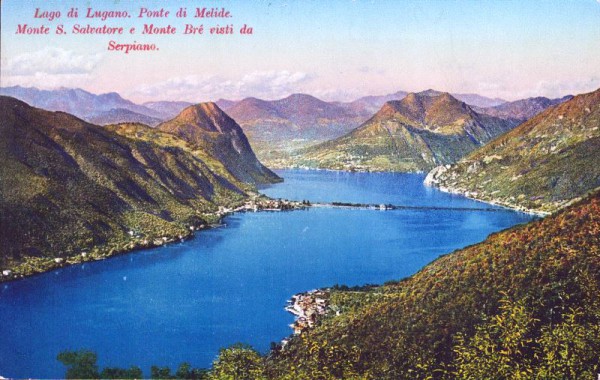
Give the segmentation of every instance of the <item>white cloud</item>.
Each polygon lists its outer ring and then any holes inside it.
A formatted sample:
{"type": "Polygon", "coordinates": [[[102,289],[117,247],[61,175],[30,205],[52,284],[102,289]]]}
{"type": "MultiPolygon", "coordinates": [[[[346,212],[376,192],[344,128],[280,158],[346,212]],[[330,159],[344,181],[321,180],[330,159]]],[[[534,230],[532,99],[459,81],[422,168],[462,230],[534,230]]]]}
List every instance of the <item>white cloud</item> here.
{"type": "Polygon", "coordinates": [[[101,53],[90,55],[78,54],[72,51],[54,47],[47,47],[39,51],[23,53],[14,57],[3,59],[2,66],[2,86],[18,85],[29,86],[35,86],[41,88],[53,88],[61,86],[80,86],[91,78],[91,74],[103,57],[101,53]]]}
{"type": "Polygon", "coordinates": [[[90,72],[95,68],[102,58],[102,53],[91,55],[80,55],[72,51],[54,47],[47,47],[38,51],[25,53],[8,59],[3,71],[8,75],[19,76],[35,75],[40,73],[52,75],[70,75],[85,74],[90,72]]]}
{"type": "Polygon", "coordinates": [[[258,71],[250,73],[236,79],[225,79],[219,76],[197,75],[192,75],[180,77],[174,77],[164,81],[140,86],[128,93],[129,96],[150,99],[172,99],[194,101],[216,100],[220,98],[239,99],[250,96],[268,99],[274,99],[283,97],[295,92],[301,92],[304,85],[312,80],[314,76],[301,72],[284,71],[258,71]]]}

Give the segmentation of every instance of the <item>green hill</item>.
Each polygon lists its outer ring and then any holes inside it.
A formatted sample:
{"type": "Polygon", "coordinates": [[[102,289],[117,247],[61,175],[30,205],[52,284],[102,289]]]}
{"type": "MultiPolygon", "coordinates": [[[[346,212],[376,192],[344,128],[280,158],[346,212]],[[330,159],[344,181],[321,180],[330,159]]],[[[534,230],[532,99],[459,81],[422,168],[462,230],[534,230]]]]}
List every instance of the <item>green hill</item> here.
{"type": "MultiPolygon", "coordinates": [[[[97,259],[132,249],[154,246],[189,235],[191,231],[214,220],[219,207],[240,203],[252,187],[244,182],[248,178],[235,176],[238,169],[246,165],[253,165],[260,174],[262,167],[258,161],[246,163],[238,162],[247,157],[231,153],[228,162],[213,154],[212,141],[192,144],[173,135],[162,133],[160,139],[149,138],[149,128],[141,126],[129,127],[129,137],[126,126],[104,128],[87,123],[67,113],[41,110],[9,97],[0,97],[0,219],[0,270],[13,272],[0,278],[4,280],[45,270],[70,263],[97,259]]],[[[251,177],[253,183],[279,180],[266,170],[267,175],[251,177]]],[[[220,131],[211,132],[211,138],[220,141],[232,141],[229,136],[220,137],[220,131]]],[[[218,117],[207,113],[205,118],[218,117]]]]}
{"type": "Polygon", "coordinates": [[[302,150],[286,164],[290,165],[345,170],[398,171],[405,172],[426,171],[438,165],[456,162],[462,157],[498,135],[515,126],[515,122],[477,113],[471,107],[448,94],[434,91],[428,91],[420,93],[412,93],[399,101],[389,101],[368,121],[348,134],[333,140],[302,150]]]}
{"type": "Polygon", "coordinates": [[[271,354],[265,367],[271,378],[302,379],[354,378],[375,379],[475,378],[484,379],[573,379],[594,378],[599,369],[600,326],[600,195],[597,191],[594,195],[552,216],[491,235],[483,242],[441,257],[408,279],[378,287],[344,290],[340,288],[328,290],[329,313],[318,322],[316,327],[295,336],[283,347],[271,354]]]}
{"type": "Polygon", "coordinates": [[[600,186],[600,89],[591,93],[579,95],[563,103],[548,109],[469,155],[455,165],[435,168],[429,175],[426,182],[452,192],[462,193],[474,198],[498,203],[514,207],[537,211],[553,212],[573,199],[579,197],[600,186]]]}

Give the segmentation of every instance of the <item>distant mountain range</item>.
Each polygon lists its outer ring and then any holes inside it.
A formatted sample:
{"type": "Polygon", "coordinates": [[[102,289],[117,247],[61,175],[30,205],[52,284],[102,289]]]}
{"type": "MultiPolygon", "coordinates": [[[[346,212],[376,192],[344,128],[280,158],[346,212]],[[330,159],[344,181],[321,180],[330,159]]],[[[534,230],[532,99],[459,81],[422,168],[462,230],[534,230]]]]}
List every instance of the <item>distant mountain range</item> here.
{"type": "Polygon", "coordinates": [[[368,121],[345,136],[305,149],[291,159],[292,165],[344,170],[409,171],[424,171],[443,163],[452,163],[496,136],[516,126],[516,122],[477,113],[468,105],[449,94],[430,90],[420,93],[412,93],[399,101],[389,101],[368,121]]]}
{"type": "Polygon", "coordinates": [[[86,115],[85,120],[91,123],[99,125],[104,125],[122,123],[141,123],[153,127],[162,122],[162,119],[134,112],[128,109],[120,108],[114,109],[114,108],[107,111],[103,111],[86,115]]]}
{"type": "Polygon", "coordinates": [[[376,96],[368,96],[362,97],[358,99],[348,103],[340,103],[349,108],[372,115],[376,113],[387,101],[400,100],[404,98],[409,93],[404,91],[398,91],[391,94],[376,96]]]}
{"type": "Polygon", "coordinates": [[[178,115],[182,110],[194,104],[189,102],[179,101],[157,101],[155,102],[149,102],[143,103],[143,106],[155,111],[159,113],[162,117],[167,119],[171,119],[178,115]]]}
{"type": "Polygon", "coordinates": [[[499,98],[491,98],[482,96],[477,94],[469,93],[451,93],[454,97],[464,102],[469,105],[476,107],[492,107],[500,105],[506,103],[507,101],[503,99],[499,98]]]}
{"type": "Polygon", "coordinates": [[[122,110],[130,111],[130,115],[137,118],[137,114],[162,120],[164,115],[149,108],[132,102],[121,97],[118,93],[114,92],[98,95],[79,89],[62,88],[54,90],[40,90],[35,88],[15,86],[0,88],[0,95],[10,96],[16,98],[36,107],[51,111],[61,111],[66,112],[86,120],[101,114],[105,115],[113,111],[122,112],[122,110]]]}
{"type": "MultiPolygon", "coordinates": [[[[294,94],[282,99],[274,100],[266,100],[251,98],[235,101],[222,99],[215,102],[242,127],[259,158],[266,163],[279,166],[286,161],[293,151],[340,137],[357,128],[372,117],[388,101],[400,101],[409,94],[403,90],[388,95],[363,97],[351,102],[327,102],[306,94],[294,94]]],[[[125,99],[115,92],[97,95],[80,89],[63,88],[55,90],[44,90],[16,86],[0,88],[0,93],[20,99],[36,107],[70,113],[92,123],[102,125],[126,122],[133,123],[141,123],[154,127],[164,121],[172,119],[192,103],[179,101],[161,101],[138,104],[125,99]]],[[[475,112],[508,120],[512,124],[517,124],[526,120],[544,109],[567,99],[532,98],[511,102],[496,98],[492,99],[475,94],[450,94],[455,98],[469,105],[475,112]]],[[[420,94],[439,95],[443,93],[433,90],[426,90],[420,94]]]]}
{"type": "Polygon", "coordinates": [[[483,108],[476,108],[477,111],[488,115],[508,119],[514,119],[523,122],[535,116],[539,113],[550,107],[564,102],[574,97],[572,95],[568,95],[562,98],[552,99],[541,97],[529,98],[501,104],[496,106],[483,108]]]}
{"type": "Polygon", "coordinates": [[[249,135],[264,141],[272,141],[276,139],[293,139],[324,140],[344,133],[352,129],[363,120],[371,116],[368,112],[355,111],[341,103],[326,102],[307,94],[294,94],[282,99],[273,101],[269,101],[253,98],[247,98],[224,107],[224,111],[237,121],[249,135]]]}
{"type": "Polygon", "coordinates": [[[257,161],[240,127],[212,103],[190,106],[174,119],[153,129],[141,124],[124,124],[106,127],[93,125],[67,113],[42,110],[10,97],[0,96],[0,226],[0,267],[13,269],[16,274],[28,274],[45,270],[66,260],[85,261],[140,247],[152,246],[189,235],[191,228],[214,221],[218,207],[238,204],[244,200],[254,184],[275,182],[281,180],[257,161]]]}
{"type": "MultiPolygon", "coordinates": [[[[238,101],[220,99],[217,104],[241,125],[256,150],[259,157],[267,162],[275,162],[286,157],[292,150],[339,137],[358,127],[372,116],[388,101],[403,99],[408,93],[403,91],[399,91],[395,93],[381,96],[366,96],[351,102],[327,102],[306,94],[294,94],[282,99],[270,101],[254,98],[248,98],[238,101]]],[[[500,99],[491,99],[473,94],[457,94],[461,97],[482,106],[496,105],[505,102],[500,99]]],[[[431,95],[434,90],[427,90],[431,95]]]]}
{"type": "Polygon", "coordinates": [[[55,90],[42,90],[31,87],[12,86],[0,88],[0,94],[16,98],[36,107],[51,111],[61,111],[69,113],[92,123],[102,125],[125,122],[139,122],[153,127],[164,121],[171,119],[193,103],[177,101],[148,102],[141,105],[123,98],[116,92],[101,94],[94,94],[81,89],[60,88],[55,90]]]}
{"type": "Polygon", "coordinates": [[[462,193],[474,198],[537,211],[555,211],[575,198],[579,197],[600,186],[600,89],[590,93],[576,96],[565,102],[547,109],[508,133],[501,136],[466,157],[455,165],[438,167],[429,174],[427,183],[454,192],[462,193]]]}
{"type": "Polygon", "coordinates": [[[363,109],[354,109],[346,104],[333,102],[326,102],[306,94],[293,94],[286,98],[273,101],[268,101],[255,98],[248,98],[235,102],[221,100],[220,104],[227,113],[241,125],[261,159],[268,159],[296,148],[323,141],[342,135],[355,128],[371,116],[370,112],[363,109]]]}
{"type": "MultiPolygon", "coordinates": [[[[366,96],[351,102],[327,102],[306,94],[294,94],[282,99],[271,101],[254,98],[248,98],[238,101],[221,99],[215,103],[240,124],[260,156],[270,157],[290,150],[341,136],[355,128],[367,120],[388,100],[400,100],[408,94],[402,90],[395,93],[381,96],[366,96]]],[[[62,88],[54,90],[41,90],[30,87],[13,86],[0,88],[0,94],[17,98],[33,106],[48,110],[67,112],[92,123],[103,125],[124,122],[138,122],[153,126],[174,117],[192,103],[179,101],[161,101],[138,104],[123,98],[115,92],[97,95],[81,89],[62,88]]],[[[457,94],[477,106],[495,105],[502,101],[498,99],[491,99],[472,94],[457,94]]]]}
{"type": "MultiPolygon", "coordinates": [[[[368,96],[360,98],[348,104],[367,110],[372,114],[376,113],[387,101],[401,100],[410,92],[399,91],[398,92],[386,95],[378,96],[368,96]]],[[[471,106],[484,108],[485,107],[494,107],[506,103],[505,100],[498,98],[490,98],[475,94],[449,93],[456,98],[471,106]]],[[[429,89],[421,93],[437,94],[441,94],[441,92],[429,89]]]]}
{"type": "MultiPolygon", "coordinates": [[[[381,96],[366,96],[351,102],[326,102],[305,94],[295,94],[283,99],[271,101],[254,98],[247,98],[240,101],[220,100],[216,103],[241,125],[261,160],[274,167],[290,166],[290,155],[303,148],[340,137],[352,131],[368,120],[389,101],[400,101],[409,94],[401,90],[395,93],[381,96]]],[[[540,97],[510,102],[497,98],[489,98],[474,94],[460,94],[449,94],[466,104],[483,117],[487,115],[502,119],[509,125],[514,126],[524,121],[552,105],[568,100],[570,96],[559,99],[551,99],[540,97]]],[[[420,93],[421,95],[436,96],[444,93],[430,89],[420,93]]]]}

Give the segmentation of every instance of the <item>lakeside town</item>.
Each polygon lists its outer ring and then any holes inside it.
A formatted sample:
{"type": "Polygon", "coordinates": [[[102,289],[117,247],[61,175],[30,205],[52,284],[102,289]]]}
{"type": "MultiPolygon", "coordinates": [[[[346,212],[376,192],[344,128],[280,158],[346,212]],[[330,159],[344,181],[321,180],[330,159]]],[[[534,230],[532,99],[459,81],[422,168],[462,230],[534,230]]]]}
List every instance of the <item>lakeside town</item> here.
{"type": "Polygon", "coordinates": [[[323,289],[318,289],[293,295],[290,300],[288,300],[285,310],[289,312],[295,316],[295,320],[290,326],[293,330],[295,335],[298,335],[307,329],[314,327],[318,320],[318,317],[325,315],[327,313],[329,305],[329,295],[327,291],[323,289]]]}

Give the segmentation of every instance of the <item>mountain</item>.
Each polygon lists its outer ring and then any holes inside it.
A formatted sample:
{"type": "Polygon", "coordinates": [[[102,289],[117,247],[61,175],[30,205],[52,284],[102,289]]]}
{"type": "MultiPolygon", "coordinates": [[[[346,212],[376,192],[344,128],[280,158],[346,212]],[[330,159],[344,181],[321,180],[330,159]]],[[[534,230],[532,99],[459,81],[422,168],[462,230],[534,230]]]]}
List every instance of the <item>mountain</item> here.
{"type": "Polygon", "coordinates": [[[256,157],[245,135],[240,126],[214,103],[203,103],[185,108],[181,113],[174,118],[157,126],[158,130],[173,134],[188,142],[193,147],[202,149],[222,162],[235,177],[245,182],[257,184],[275,182],[281,179],[260,163],[256,157]]]}
{"type": "Polygon", "coordinates": [[[238,101],[229,100],[225,99],[220,99],[215,102],[220,108],[226,112],[231,107],[235,105],[238,101]]]}
{"type": "Polygon", "coordinates": [[[322,299],[328,314],[317,318],[316,326],[290,339],[266,358],[265,372],[273,379],[283,378],[440,379],[560,379],[595,378],[600,366],[597,355],[600,345],[600,194],[596,194],[552,216],[490,235],[485,241],[441,257],[409,278],[379,286],[366,286],[362,288],[335,287],[325,291],[322,299]]]}
{"type": "Polygon", "coordinates": [[[438,165],[452,163],[498,135],[516,126],[514,121],[504,120],[475,112],[471,107],[446,93],[429,90],[421,93],[411,93],[401,100],[387,102],[373,117],[358,128],[344,136],[303,150],[289,161],[292,165],[344,170],[411,171],[426,171],[438,165]]]}
{"type": "Polygon", "coordinates": [[[85,119],[93,124],[102,125],[125,123],[140,123],[154,127],[163,121],[161,119],[141,114],[129,110],[127,109],[120,108],[116,109],[112,109],[108,111],[104,111],[90,115],[85,119]]]}
{"type": "MultiPolygon", "coordinates": [[[[498,98],[488,98],[477,94],[467,93],[451,93],[451,96],[467,104],[472,107],[488,107],[497,106],[502,104],[506,102],[505,100],[498,98]]],[[[435,96],[442,95],[444,92],[439,91],[431,89],[423,91],[419,94],[424,94],[430,96],[435,96]]]]}
{"type": "MultiPolygon", "coordinates": [[[[16,99],[2,96],[0,100],[0,211],[0,268],[9,268],[18,276],[42,271],[67,263],[93,260],[128,250],[162,244],[166,241],[188,236],[191,229],[215,220],[218,207],[236,205],[243,201],[252,187],[243,181],[251,174],[253,182],[279,180],[275,176],[265,171],[255,159],[246,164],[237,161],[252,156],[238,127],[226,125],[208,133],[207,139],[192,145],[174,135],[157,131],[142,125],[115,127],[99,127],[64,112],[52,112],[32,107],[16,99]],[[229,152],[227,142],[233,142],[245,155],[229,152]],[[250,171],[237,177],[240,167],[250,171]],[[223,153],[234,156],[221,159],[223,153]]],[[[209,105],[199,105],[190,110],[206,108],[205,117],[213,121],[211,126],[221,125],[220,114],[209,105]]]]}
{"type": "Polygon", "coordinates": [[[0,95],[4,95],[16,98],[36,107],[52,111],[61,111],[69,113],[88,121],[94,116],[104,112],[109,112],[114,109],[121,109],[130,111],[136,114],[144,115],[150,117],[165,120],[161,114],[151,109],[134,103],[128,100],[124,99],[118,94],[114,92],[98,95],[79,89],[62,88],[55,90],[41,90],[31,87],[12,86],[14,87],[8,87],[0,88],[0,95]]]}
{"type": "MultiPolygon", "coordinates": [[[[351,107],[367,110],[372,114],[376,113],[387,101],[398,101],[403,99],[403,98],[410,93],[403,91],[399,91],[395,93],[381,96],[368,96],[360,98],[348,104],[351,107]]],[[[505,100],[498,98],[489,98],[476,94],[469,94],[451,93],[452,96],[461,101],[471,106],[478,107],[492,107],[500,105],[507,102],[505,100]]],[[[441,92],[429,89],[420,93],[430,95],[430,96],[443,94],[441,92]]]]}
{"type": "Polygon", "coordinates": [[[535,116],[539,113],[550,107],[564,102],[571,99],[574,96],[568,95],[562,98],[552,99],[543,97],[539,97],[523,99],[511,102],[507,102],[496,106],[484,108],[478,108],[477,111],[488,115],[506,119],[514,119],[523,122],[535,116]]]}
{"type": "Polygon", "coordinates": [[[501,136],[463,159],[455,165],[435,168],[428,176],[427,183],[449,191],[463,193],[471,197],[504,205],[536,211],[551,212],[563,206],[575,198],[579,197],[600,186],[600,111],[600,89],[590,93],[576,96],[570,100],[549,108],[506,134],[501,136]]]}
{"type": "Polygon", "coordinates": [[[226,112],[241,125],[245,132],[258,141],[279,141],[289,139],[323,140],[340,135],[355,127],[369,115],[364,113],[359,114],[337,103],[329,103],[305,94],[294,94],[282,99],[270,101],[253,98],[246,98],[226,108],[226,112]]]}
{"type": "Polygon", "coordinates": [[[143,106],[155,111],[160,114],[163,121],[171,119],[178,115],[183,109],[192,105],[192,103],[181,101],[156,101],[154,102],[149,102],[143,103],[143,106]]]}
{"type": "Polygon", "coordinates": [[[368,96],[362,97],[349,103],[346,103],[348,107],[359,110],[363,110],[368,113],[372,115],[376,113],[385,103],[389,101],[400,100],[404,98],[409,93],[404,91],[397,91],[396,93],[378,96],[368,96]]]}
{"type": "Polygon", "coordinates": [[[477,94],[467,93],[452,93],[452,96],[462,101],[471,106],[478,107],[491,107],[498,106],[502,104],[506,103],[506,100],[499,98],[490,98],[482,96],[477,94]]]}
{"type": "MultiPolygon", "coordinates": [[[[235,101],[220,99],[217,103],[224,111],[241,125],[260,158],[273,165],[278,166],[293,150],[313,144],[342,136],[361,125],[380,109],[386,102],[402,100],[408,93],[403,91],[399,91],[395,93],[381,96],[366,96],[351,102],[326,102],[306,94],[293,94],[283,99],[271,101],[254,98],[247,98],[240,101],[235,101]]],[[[486,106],[502,104],[504,100],[487,98],[474,94],[457,94],[458,99],[464,99],[478,106],[486,106]]],[[[433,90],[429,90],[421,94],[438,95],[442,93],[433,90]]]]}
{"type": "Polygon", "coordinates": [[[225,111],[243,128],[258,156],[267,163],[272,163],[274,159],[284,156],[293,149],[324,141],[328,139],[340,136],[355,128],[370,117],[373,113],[360,108],[353,108],[345,103],[326,102],[306,94],[294,94],[282,99],[270,101],[254,98],[247,98],[240,101],[232,101],[220,100],[219,104],[223,105],[225,111]]]}

